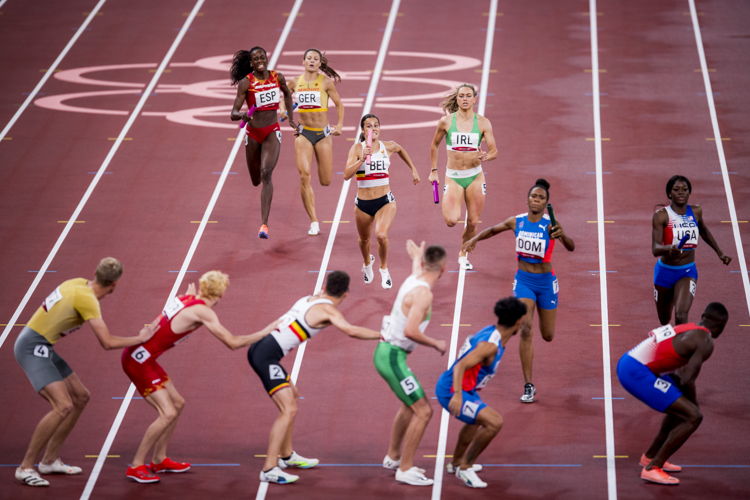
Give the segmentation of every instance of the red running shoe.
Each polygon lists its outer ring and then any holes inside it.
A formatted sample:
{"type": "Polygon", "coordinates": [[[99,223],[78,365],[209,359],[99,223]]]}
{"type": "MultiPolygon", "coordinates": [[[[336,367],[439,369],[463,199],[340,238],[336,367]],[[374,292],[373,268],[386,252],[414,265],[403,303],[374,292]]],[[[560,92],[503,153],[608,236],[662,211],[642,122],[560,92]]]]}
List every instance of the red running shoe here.
{"type": "Polygon", "coordinates": [[[644,480],[650,482],[666,485],[679,485],[680,480],[674,477],[669,475],[662,469],[658,467],[653,467],[649,470],[643,467],[640,477],[644,480]]]}
{"type": "Polygon", "coordinates": [[[156,483],[160,481],[159,477],[152,473],[148,466],[145,465],[141,465],[137,467],[128,467],[126,473],[126,477],[140,483],[156,483]]]}
{"type": "MultiPolygon", "coordinates": [[[[674,473],[682,471],[682,467],[678,465],[665,461],[661,469],[667,472],[674,473]]],[[[640,459],[640,466],[645,467],[650,463],[652,459],[648,458],[643,454],[640,459]]]]}
{"type": "Polygon", "coordinates": [[[157,464],[151,462],[150,467],[151,471],[155,473],[168,472],[176,473],[180,473],[187,472],[191,467],[191,463],[185,463],[177,462],[167,457],[166,456],[161,463],[157,464]]]}

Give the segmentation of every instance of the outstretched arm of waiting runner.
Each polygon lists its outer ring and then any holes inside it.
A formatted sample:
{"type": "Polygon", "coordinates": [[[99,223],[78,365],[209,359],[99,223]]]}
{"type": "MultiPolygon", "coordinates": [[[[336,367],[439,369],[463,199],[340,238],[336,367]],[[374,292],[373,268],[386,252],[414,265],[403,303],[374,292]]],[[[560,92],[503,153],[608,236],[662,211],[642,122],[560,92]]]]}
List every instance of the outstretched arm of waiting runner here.
{"type": "Polygon", "coordinates": [[[409,256],[412,260],[411,274],[416,275],[420,273],[422,269],[422,264],[425,248],[425,243],[423,240],[418,247],[412,239],[408,239],[406,243],[406,249],[409,256]]]}
{"type": "Polygon", "coordinates": [[[473,251],[477,243],[482,240],[489,238],[504,231],[515,229],[515,216],[512,216],[500,223],[485,229],[463,244],[462,249],[465,252],[469,252],[473,251]]]}
{"type": "Polygon", "coordinates": [[[367,340],[376,340],[380,339],[380,332],[375,331],[365,327],[353,325],[346,320],[341,312],[336,307],[325,304],[318,307],[324,307],[327,313],[328,318],[327,319],[331,324],[346,334],[352,337],[367,340]]]}
{"type": "Polygon", "coordinates": [[[106,350],[121,348],[137,345],[146,341],[152,336],[155,330],[152,328],[144,327],[137,336],[127,337],[117,336],[110,334],[109,330],[103,319],[101,317],[90,319],[88,322],[91,327],[101,346],[106,350]]]}

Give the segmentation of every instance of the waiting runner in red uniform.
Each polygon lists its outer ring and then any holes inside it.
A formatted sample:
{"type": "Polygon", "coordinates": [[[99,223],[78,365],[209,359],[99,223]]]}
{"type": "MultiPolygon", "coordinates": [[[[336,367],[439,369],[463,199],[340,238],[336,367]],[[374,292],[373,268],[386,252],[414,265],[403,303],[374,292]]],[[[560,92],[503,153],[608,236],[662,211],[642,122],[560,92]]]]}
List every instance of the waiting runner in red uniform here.
{"type": "Polygon", "coordinates": [[[293,107],[292,94],[287,85],[284,77],[281,73],[268,69],[268,60],[265,48],[255,47],[249,51],[241,50],[235,54],[230,71],[232,83],[237,86],[237,94],[230,117],[234,121],[247,120],[245,144],[247,164],[253,185],[258,186],[262,181],[261,202],[262,224],[257,235],[263,239],[269,238],[268,221],[273,194],[272,175],[277,163],[280,151],[282,137],[277,114],[282,92],[290,124],[296,131],[297,125],[293,118],[293,107]],[[246,112],[241,111],[243,103],[247,104],[248,110],[254,108],[254,112],[248,121],[246,112]]]}
{"type": "Polygon", "coordinates": [[[219,302],[229,283],[228,275],[217,271],[209,271],[199,279],[199,293],[195,296],[195,286],[191,284],[184,295],[172,298],[159,316],[142,330],[154,333],[148,341],[124,350],[122,357],[123,369],[145,400],[157,410],[159,416],[148,428],[137,450],[131,466],[126,470],[126,477],[140,483],[154,483],[160,480],[156,473],[163,472],[185,472],[190,469],[191,464],[177,462],[167,457],[167,447],[185,402],[164,370],[156,361],[159,356],[185,339],[191,333],[203,325],[230,349],[238,349],[255,343],[272,331],[278,322],[273,322],[260,331],[249,335],[234,336],[222,325],[212,307],[219,302]],[[147,466],[145,460],[150,452],[152,456],[151,464],[147,466]]]}
{"type": "Polygon", "coordinates": [[[679,485],[679,480],[666,472],[680,472],[682,468],[667,461],[687,440],[699,426],[703,418],[697,400],[695,382],[703,363],[713,354],[714,340],[723,332],[728,319],[728,313],[724,305],[714,301],[706,307],[698,324],[688,323],[676,326],[666,325],[650,331],[648,337],[621,357],[617,366],[617,374],[622,386],[634,396],[653,409],[666,414],[660,429],[651,445],[640,458],[640,464],[643,468],[640,477],[646,481],[668,485],[679,485]]]}

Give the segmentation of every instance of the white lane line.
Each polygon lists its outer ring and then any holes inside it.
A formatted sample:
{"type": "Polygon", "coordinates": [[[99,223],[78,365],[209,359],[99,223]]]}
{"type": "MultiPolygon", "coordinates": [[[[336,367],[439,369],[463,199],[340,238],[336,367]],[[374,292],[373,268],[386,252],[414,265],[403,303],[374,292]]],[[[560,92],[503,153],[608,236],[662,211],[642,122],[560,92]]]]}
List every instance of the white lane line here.
{"type": "Polygon", "coordinates": [[[0,8],[2,8],[7,1],[8,0],[0,0],[0,8]]]}
{"type": "Polygon", "coordinates": [[[612,400],[612,383],[608,310],[607,277],[604,213],[602,145],[598,45],[597,10],[596,0],[589,0],[590,35],[591,39],[592,85],[594,135],[596,174],[597,222],[601,319],[603,388],[605,419],[605,433],[608,499],[617,500],[617,491],[615,461],[615,445],[612,400]]]}
{"type": "Polygon", "coordinates": [[[183,26],[155,72],[152,78],[109,151],[73,212],[60,235],[36,275],[23,298],[0,336],[0,347],[1,349],[10,332],[38,285],[68,234],[74,225],[101,178],[104,174],[126,136],[157,84],[163,72],[183,38],[199,9],[203,4],[205,0],[198,0],[190,15],[186,20],[183,26]]]}
{"type": "Polygon", "coordinates": [[[740,266],[748,313],[750,313],[750,280],[742,242],[730,180],[728,176],[728,169],[719,125],[712,90],[697,13],[694,0],[689,0],[689,4],[693,28],[707,100],[714,137],[722,175],[736,248],[738,262],[740,266]]]}
{"type": "MultiPolygon", "coordinates": [[[[377,87],[381,77],[384,63],[400,4],[400,0],[393,0],[385,30],[380,46],[375,66],[371,78],[366,99],[363,106],[362,115],[369,113],[374,102],[377,87]]],[[[318,293],[322,288],[336,235],[340,224],[341,216],[350,186],[350,179],[343,182],[332,224],[313,293],[318,293]]],[[[306,348],[306,341],[298,347],[293,366],[290,376],[292,383],[296,384],[306,348]]],[[[268,489],[268,483],[260,482],[256,496],[256,500],[264,500],[268,489]]],[[[355,132],[355,141],[361,130],[359,126],[355,132]]]]}
{"type": "MultiPolygon", "coordinates": [[[[5,137],[15,123],[41,90],[44,85],[52,76],[59,65],[81,35],[85,30],[101,8],[106,0],[100,0],[92,10],[61,52],[29,95],[0,133],[0,143],[5,137]]],[[[0,9],[3,5],[5,0],[0,3],[0,9]]]]}
{"type": "MultiPolygon", "coordinates": [[[[483,65],[479,91],[478,114],[484,115],[487,101],[486,97],[487,93],[498,6],[498,0],[491,0],[488,15],[487,33],[485,41],[483,65]]],[[[444,472],[445,454],[447,446],[447,439],[450,415],[446,410],[442,409],[435,463],[434,479],[431,500],[439,500],[441,496],[442,484],[444,472]]],[[[463,266],[459,264],[459,271],[452,328],[447,366],[450,367],[455,360],[459,336],[459,329],[466,274],[463,266]]]]}

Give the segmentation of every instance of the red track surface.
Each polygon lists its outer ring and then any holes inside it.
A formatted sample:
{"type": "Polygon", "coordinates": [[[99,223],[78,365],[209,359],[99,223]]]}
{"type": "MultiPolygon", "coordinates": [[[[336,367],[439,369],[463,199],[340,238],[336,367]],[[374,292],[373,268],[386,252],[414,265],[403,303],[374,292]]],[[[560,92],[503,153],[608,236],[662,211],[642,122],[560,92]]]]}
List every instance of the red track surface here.
{"type": "MultiPolygon", "coordinates": [[[[691,319],[712,299],[728,305],[731,321],[697,384],[706,420],[674,459],[688,466],[677,489],[642,484],[635,463],[656,430],[660,417],[632,398],[614,381],[614,430],[617,458],[617,498],[748,498],[750,441],[745,435],[750,396],[742,384],[750,375],[745,359],[748,313],[729,216],[713,135],[686,0],[616,2],[603,0],[597,4],[602,115],[605,220],[609,324],[612,363],[657,322],[651,295],[650,217],[653,206],[664,201],[663,184],[674,172],[689,176],[711,231],[734,262],[726,269],[705,244],[698,250],[700,281],[691,319]]],[[[532,406],[518,403],[522,382],[515,338],[484,398],[504,415],[506,427],[481,457],[487,465],[488,490],[471,492],[450,477],[444,477],[442,498],[607,498],[604,428],[603,385],[600,306],[598,233],[595,170],[589,19],[583,1],[500,1],[485,114],[492,120],[501,155],[487,166],[488,194],[484,225],[526,210],[524,194],[536,177],[547,177],[559,219],[578,244],[575,253],[556,252],[556,269],[562,288],[556,340],[545,345],[537,335],[535,373],[540,400],[532,406]]],[[[182,125],[147,113],[224,104],[228,117],[229,101],[169,91],[167,85],[228,79],[226,72],[178,65],[260,44],[272,51],[293,4],[290,0],[268,4],[207,0],[129,134],[75,224],[17,322],[23,324],[50,289],[67,277],[88,276],[99,257],[112,254],[125,262],[126,272],[114,295],[102,302],[106,321],[115,334],[129,335],[152,318],[163,304],[185,256],[232,145],[236,130],[182,125]]],[[[210,497],[245,498],[256,494],[261,458],[275,410],[246,362],[244,351],[230,352],[203,331],[161,359],[188,403],[171,446],[173,456],[199,464],[239,464],[198,467],[149,487],[128,482],[122,474],[154,412],[140,399],[131,403],[92,494],[94,498],[210,497]]],[[[69,102],[123,112],[119,114],[80,114],[30,106],[0,145],[0,232],[1,322],[10,319],[63,227],[108,152],[140,95],[134,93],[69,102]]],[[[428,498],[432,491],[399,485],[380,466],[397,402],[370,365],[373,346],[328,330],[307,346],[298,383],[302,396],[294,447],[332,466],[304,472],[295,486],[269,488],[267,498],[428,498]]],[[[283,150],[275,172],[270,241],[258,241],[259,191],[250,186],[241,150],[190,265],[186,280],[215,267],[231,274],[232,286],[217,310],[224,323],[236,333],[259,328],[314,287],[331,224],[318,239],[307,237],[289,131],[285,131],[283,150]]],[[[0,498],[79,497],[100,449],[129,386],[116,352],[103,352],[86,328],[56,347],[91,390],[93,399],[64,447],[65,460],[86,467],[83,477],[55,478],[49,492],[17,485],[11,475],[46,404],[31,391],[12,355],[17,326],[0,349],[0,444],[0,498]]],[[[393,80],[393,71],[438,64],[423,57],[393,54],[402,51],[457,55],[482,59],[489,2],[444,3],[413,0],[402,3],[373,109],[384,125],[437,120],[438,114],[394,108],[388,97],[438,92],[442,86],[393,80]]],[[[101,65],[149,64],[153,66],[92,74],[105,80],[141,83],[145,87],[194,4],[187,1],[109,0],[61,64],[62,70],[101,65]]],[[[699,16],[721,128],[738,219],[750,218],[750,175],[747,169],[748,59],[747,32],[750,10],[743,1],[699,1],[699,16]]],[[[0,67],[6,68],[0,107],[0,124],[4,126],[96,2],[75,0],[60,6],[10,0],[0,11],[0,67]]],[[[371,51],[369,55],[330,55],[330,65],[345,72],[372,70],[391,3],[379,0],[360,5],[344,1],[306,0],[282,51],[301,51],[307,48],[371,51]]],[[[405,169],[395,162],[392,184],[400,212],[391,231],[391,271],[397,285],[409,272],[402,248],[406,237],[442,244],[455,256],[460,230],[446,228],[426,183],[412,187],[405,169]]],[[[509,292],[514,270],[511,237],[503,235],[481,244],[471,259],[477,270],[466,278],[459,339],[492,321],[491,304],[509,292]]],[[[376,328],[396,293],[358,282],[360,262],[352,213],[352,188],[328,268],[346,270],[356,278],[343,309],[350,320],[376,328]]],[[[450,271],[437,284],[431,332],[449,339],[458,273],[450,271]]],[[[411,153],[426,180],[431,127],[384,130],[411,153]]],[[[430,394],[448,359],[418,348],[409,363],[430,394]]],[[[437,410],[418,451],[419,464],[432,471],[438,438],[440,415],[437,410]]],[[[341,187],[340,174],[329,188],[315,187],[320,218],[332,220],[341,187]]],[[[52,78],[39,96],[116,88],[76,84],[52,78]]],[[[480,83],[477,68],[403,76],[480,83]]],[[[343,98],[365,98],[370,79],[345,78],[338,88],[343,98]]],[[[335,166],[340,173],[353,133],[334,140],[335,166]]],[[[346,126],[357,126],[362,104],[347,104],[346,126]]],[[[437,106],[439,98],[404,100],[410,105],[437,106]]],[[[281,55],[280,65],[298,65],[298,54],[281,55]]],[[[448,439],[450,454],[457,426],[451,422],[448,439]]],[[[748,242],[747,224],[739,224],[744,243],[748,242]]]]}

